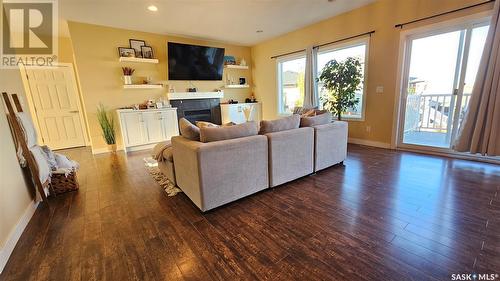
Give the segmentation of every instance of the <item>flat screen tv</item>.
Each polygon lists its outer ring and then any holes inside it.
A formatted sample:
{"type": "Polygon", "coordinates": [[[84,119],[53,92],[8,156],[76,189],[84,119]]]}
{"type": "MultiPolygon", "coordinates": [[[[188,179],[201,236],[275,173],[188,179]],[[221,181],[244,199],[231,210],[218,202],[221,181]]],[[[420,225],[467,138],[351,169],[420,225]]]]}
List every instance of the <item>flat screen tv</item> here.
{"type": "Polygon", "coordinates": [[[168,42],[168,80],[222,80],[224,57],[225,49],[204,46],[192,45],[168,42]]]}

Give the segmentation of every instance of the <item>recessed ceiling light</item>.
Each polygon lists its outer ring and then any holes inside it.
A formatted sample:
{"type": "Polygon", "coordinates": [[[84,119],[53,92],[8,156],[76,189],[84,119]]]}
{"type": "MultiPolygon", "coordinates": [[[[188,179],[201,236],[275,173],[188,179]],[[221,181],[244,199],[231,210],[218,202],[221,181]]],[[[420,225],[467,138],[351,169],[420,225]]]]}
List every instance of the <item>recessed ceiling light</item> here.
{"type": "Polygon", "coordinates": [[[256,33],[263,33],[263,30],[256,30],[256,33]]]}
{"type": "Polygon", "coordinates": [[[153,11],[154,12],[158,11],[158,8],[154,5],[150,5],[150,7],[149,5],[147,9],[150,11],[153,11]]]}

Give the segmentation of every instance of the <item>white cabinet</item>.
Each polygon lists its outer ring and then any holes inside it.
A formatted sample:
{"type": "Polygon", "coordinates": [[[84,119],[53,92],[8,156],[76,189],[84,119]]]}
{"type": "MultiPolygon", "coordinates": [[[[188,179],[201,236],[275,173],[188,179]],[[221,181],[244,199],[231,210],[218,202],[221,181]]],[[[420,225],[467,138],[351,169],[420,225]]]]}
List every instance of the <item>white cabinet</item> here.
{"type": "Polygon", "coordinates": [[[164,109],[140,110],[117,110],[118,116],[119,117],[123,143],[125,152],[152,148],[156,143],[171,139],[171,137],[178,135],[178,130],[177,113],[176,108],[168,108],[164,109]]]}
{"type": "Polygon", "coordinates": [[[239,103],[237,104],[221,104],[221,117],[222,125],[229,122],[233,122],[238,124],[246,122],[248,117],[248,121],[252,121],[261,122],[261,103],[239,103]]]}

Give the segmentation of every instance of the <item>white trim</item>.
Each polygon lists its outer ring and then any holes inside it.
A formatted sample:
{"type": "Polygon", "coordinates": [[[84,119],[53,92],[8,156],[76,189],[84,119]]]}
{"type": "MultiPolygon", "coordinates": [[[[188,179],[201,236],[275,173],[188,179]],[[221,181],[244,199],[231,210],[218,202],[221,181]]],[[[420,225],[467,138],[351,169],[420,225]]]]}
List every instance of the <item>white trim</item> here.
{"type": "MultiPolygon", "coordinates": [[[[98,154],[111,153],[111,152],[107,147],[99,148],[96,149],[92,147],[92,154],[98,154]]],[[[122,151],[125,149],[122,147],[117,147],[117,151],[122,151]]]]}
{"type": "Polygon", "coordinates": [[[8,238],[3,246],[0,250],[0,274],[1,274],[11,255],[18,241],[29,222],[30,221],[38,206],[39,202],[32,201],[25,211],[13,230],[11,232],[8,238]]]}
{"type": "Polygon", "coordinates": [[[391,144],[382,142],[368,140],[353,138],[348,138],[348,143],[362,145],[374,147],[389,149],[391,148],[391,144]]]}
{"type": "Polygon", "coordinates": [[[466,160],[478,162],[488,163],[500,165],[500,160],[495,159],[494,157],[480,156],[472,155],[468,153],[454,152],[443,151],[439,149],[431,150],[424,150],[416,148],[413,146],[406,146],[402,147],[399,147],[395,150],[403,151],[407,151],[416,153],[420,154],[441,156],[449,158],[466,160]]]}

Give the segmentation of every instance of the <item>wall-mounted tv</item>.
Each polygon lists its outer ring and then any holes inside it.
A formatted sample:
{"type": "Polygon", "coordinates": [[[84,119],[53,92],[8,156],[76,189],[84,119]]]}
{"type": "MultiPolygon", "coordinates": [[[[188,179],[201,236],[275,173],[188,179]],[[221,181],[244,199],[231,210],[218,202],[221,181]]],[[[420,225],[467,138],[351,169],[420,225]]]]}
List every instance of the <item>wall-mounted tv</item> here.
{"type": "Polygon", "coordinates": [[[225,49],[204,46],[192,45],[168,42],[168,80],[222,80],[224,57],[225,49]]]}

